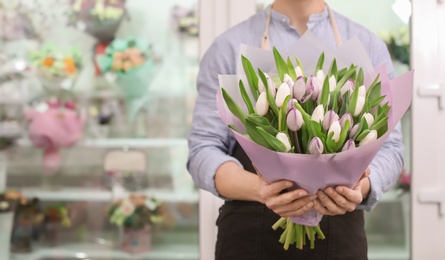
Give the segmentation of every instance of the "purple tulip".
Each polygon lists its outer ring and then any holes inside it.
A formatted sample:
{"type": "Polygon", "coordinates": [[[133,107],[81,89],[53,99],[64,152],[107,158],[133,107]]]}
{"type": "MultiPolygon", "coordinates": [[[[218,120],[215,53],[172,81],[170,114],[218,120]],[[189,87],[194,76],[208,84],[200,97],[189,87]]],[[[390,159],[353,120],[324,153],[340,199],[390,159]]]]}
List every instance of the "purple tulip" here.
{"type": "Polygon", "coordinates": [[[353,125],[353,120],[352,116],[348,113],[346,113],[341,117],[340,122],[341,128],[343,129],[347,120],[348,121],[350,122],[348,131],[350,131],[352,129],[353,125]]]}
{"type": "Polygon", "coordinates": [[[325,115],[323,121],[322,126],[323,124],[323,128],[326,132],[329,129],[333,122],[335,122],[339,120],[339,116],[333,110],[329,110],[325,115]]]}
{"type": "Polygon", "coordinates": [[[303,124],[303,118],[301,112],[295,108],[291,108],[288,112],[286,119],[287,124],[288,128],[292,131],[298,131],[301,127],[303,124]]]}
{"type": "Polygon", "coordinates": [[[318,137],[314,137],[311,141],[308,149],[310,154],[315,155],[320,155],[322,154],[324,150],[324,146],[320,138],[318,137]]]}
{"type": "Polygon", "coordinates": [[[293,96],[298,100],[302,100],[306,92],[306,85],[303,77],[301,76],[299,77],[298,77],[293,86],[293,96]]]}
{"type": "Polygon", "coordinates": [[[345,151],[350,150],[356,148],[355,143],[356,142],[352,139],[349,139],[345,144],[342,149],[342,151],[345,151]]]}

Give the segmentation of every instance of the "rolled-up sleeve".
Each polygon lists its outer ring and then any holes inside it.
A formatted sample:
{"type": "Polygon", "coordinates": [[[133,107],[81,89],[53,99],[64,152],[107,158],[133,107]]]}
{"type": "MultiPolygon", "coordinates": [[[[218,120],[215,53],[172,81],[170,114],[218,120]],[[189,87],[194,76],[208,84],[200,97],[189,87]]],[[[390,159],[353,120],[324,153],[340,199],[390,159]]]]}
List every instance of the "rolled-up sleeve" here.
{"type": "Polygon", "coordinates": [[[218,79],[218,75],[223,74],[230,74],[232,68],[226,60],[225,54],[230,53],[229,46],[222,43],[217,39],[208,50],[202,59],[200,65],[200,69],[197,80],[197,86],[198,94],[194,109],[192,127],[188,137],[189,151],[189,155],[187,163],[187,168],[197,186],[202,189],[209,191],[215,195],[219,196],[214,183],[214,177],[217,169],[225,162],[232,161],[242,165],[236,159],[229,155],[230,151],[234,144],[234,141],[228,128],[216,113],[217,108],[216,103],[216,93],[219,88],[218,79]]]}

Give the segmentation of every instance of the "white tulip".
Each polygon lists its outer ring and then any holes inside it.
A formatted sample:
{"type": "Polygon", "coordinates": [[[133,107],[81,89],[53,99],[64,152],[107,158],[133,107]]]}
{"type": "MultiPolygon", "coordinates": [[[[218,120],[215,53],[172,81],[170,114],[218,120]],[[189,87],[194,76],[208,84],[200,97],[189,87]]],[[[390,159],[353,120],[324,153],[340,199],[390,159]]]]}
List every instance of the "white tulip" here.
{"type": "Polygon", "coordinates": [[[375,130],[371,130],[366,136],[366,137],[359,142],[359,147],[373,142],[376,140],[377,140],[377,131],[375,130]]]}
{"type": "Polygon", "coordinates": [[[283,79],[283,83],[287,83],[289,87],[291,87],[295,84],[294,83],[291,77],[287,74],[285,74],[283,79]]]}
{"type": "Polygon", "coordinates": [[[266,92],[262,92],[259,96],[257,101],[255,105],[255,110],[258,115],[262,116],[266,115],[269,109],[269,104],[267,98],[266,92]]]}
{"type": "Polygon", "coordinates": [[[281,108],[286,97],[290,95],[290,89],[287,83],[282,83],[278,89],[275,100],[276,102],[277,107],[281,108]]]}
{"type": "Polygon", "coordinates": [[[354,117],[358,116],[361,113],[365,103],[365,97],[359,96],[357,100],[357,101],[354,113],[354,117]]]}
{"type": "Polygon", "coordinates": [[[265,92],[266,88],[265,90],[265,86],[263,82],[259,77],[258,80],[258,89],[259,93],[265,92]]]}
{"type": "Polygon", "coordinates": [[[368,129],[369,128],[373,125],[374,121],[374,118],[372,114],[368,113],[364,113],[363,116],[365,119],[368,125],[368,129]]]}
{"type": "Polygon", "coordinates": [[[296,66],[298,67],[295,67],[295,71],[297,79],[299,77],[305,76],[303,74],[303,72],[300,66],[296,66]]]}
{"type": "Polygon", "coordinates": [[[315,137],[310,141],[309,145],[308,150],[310,154],[315,155],[320,155],[322,154],[324,150],[324,146],[323,143],[319,137],[315,137]]]}
{"type": "Polygon", "coordinates": [[[324,118],[324,109],[323,105],[318,105],[314,110],[311,117],[311,120],[318,122],[322,122],[324,118]]]}
{"type": "Polygon", "coordinates": [[[286,148],[286,152],[289,152],[291,150],[291,146],[290,141],[287,135],[288,134],[282,133],[284,132],[279,132],[276,136],[276,138],[285,144],[286,148]]]}
{"type": "Polygon", "coordinates": [[[293,95],[295,99],[300,100],[303,98],[306,92],[306,85],[302,76],[298,77],[293,86],[293,95]]]}
{"type": "Polygon", "coordinates": [[[333,110],[329,110],[325,115],[322,123],[323,127],[323,128],[326,132],[334,122],[339,121],[339,116],[333,110]]]}
{"type": "Polygon", "coordinates": [[[349,79],[341,88],[340,93],[340,98],[344,98],[343,97],[346,92],[349,92],[350,96],[352,93],[354,88],[354,84],[352,80],[353,79],[349,79]]]}
{"type": "Polygon", "coordinates": [[[334,75],[332,75],[329,79],[329,91],[331,92],[335,90],[337,84],[336,79],[334,75]]]}
{"type": "Polygon", "coordinates": [[[330,133],[334,133],[332,139],[337,143],[339,141],[341,132],[341,127],[339,122],[337,121],[336,121],[332,123],[329,129],[328,134],[329,135],[330,133]]]}
{"type": "Polygon", "coordinates": [[[318,70],[316,73],[316,77],[321,84],[323,84],[325,79],[325,76],[323,71],[322,70],[318,70]]]}
{"type": "Polygon", "coordinates": [[[346,151],[349,150],[356,148],[355,143],[356,142],[352,139],[349,139],[344,146],[343,145],[342,151],[346,151]]]}
{"type": "Polygon", "coordinates": [[[311,76],[309,80],[308,81],[309,87],[312,88],[312,100],[316,101],[317,100],[319,99],[319,96],[321,96],[322,88],[322,81],[320,81],[317,77],[311,76]]]}

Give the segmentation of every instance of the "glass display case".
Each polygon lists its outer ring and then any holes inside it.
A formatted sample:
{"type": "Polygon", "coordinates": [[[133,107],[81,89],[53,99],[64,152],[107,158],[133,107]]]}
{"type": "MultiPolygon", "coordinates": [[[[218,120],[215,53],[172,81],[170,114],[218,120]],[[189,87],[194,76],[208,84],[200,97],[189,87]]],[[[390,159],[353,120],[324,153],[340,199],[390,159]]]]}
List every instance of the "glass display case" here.
{"type": "Polygon", "coordinates": [[[198,232],[198,192],[185,168],[188,152],[186,137],[189,129],[196,92],[195,81],[198,68],[198,32],[197,0],[172,0],[153,2],[142,0],[50,0],[21,1],[0,0],[0,64],[0,206],[17,204],[15,214],[4,213],[0,208],[0,259],[44,260],[59,259],[199,259],[198,232]],[[19,129],[14,136],[5,134],[12,132],[10,122],[16,122],[19,129]],[[6,191],[15,199],[2,201],[6,191]]]}

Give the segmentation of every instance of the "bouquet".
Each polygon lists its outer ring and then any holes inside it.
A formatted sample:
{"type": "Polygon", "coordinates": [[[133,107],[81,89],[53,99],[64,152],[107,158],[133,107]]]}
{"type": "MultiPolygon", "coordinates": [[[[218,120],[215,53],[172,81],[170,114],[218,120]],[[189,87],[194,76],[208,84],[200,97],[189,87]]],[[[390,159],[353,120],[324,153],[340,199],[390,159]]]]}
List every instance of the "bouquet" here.
{"type": "Polygon", "coordinates": [[[147,99],[148,86],[155,76],[157,71],[157,66],[159,59],[154,53],[148,43],[139,39],[115,39],[106,49],[105,54],[98,56],[97,61],[99,68],[102,73],[110,73],[122,89],[127,102],[127,106],[130,119],[133,119],[137,113],[143,106],[147,99]]]}
{"type": "Polygon", "coordinates": [[[84,122],[83,116],[79,112],[74,101],[65,101],[54,99],[49,99],[51,100],[39,102],[25,111],[25,116],[29,123],[28,130],[29,136],[34,146],[44,149],[43,160],[44,169],[46,173],[53,174],[59,170],[61,163],[59,151],[60,147],[69,147],[75,144],[81,138],[84,122]]]}
{"type": "Polygon", "coordinates": [[[95,38],[100,42],[109,42],[113,40],[117,30],[126,13],[125,8],[125,4],[126,0],[71,0],[71,6],[72,10],[69,16],[69,25],[75,25],[82,30],[84,30],[95,38]]]}
{"type": "Polygon", "coordinates": [[[179,33],[187,35],[192,37],[196,37],[199,35],[198,16],[195,8],[189,8],[178,6],[173,6],[171,13],[171,24],[174,29],[179,33]]]}
{"type": "MultiPolygon", "coordinates": [[[[311,195],[328,186],[344,185],[353,188],[392,130],[410,105],[412,92],[412,73],[408,73],[401,77],[390,81],[384,67],[373,68],[364,49],[355,37],[334,52],[327,50],[311,33],[306,33],[298,42],[286,59],[274,48],[273,53],[246,47],[240,52],[244,55],[241,62],[245,75],[230,75],[220,76],[220,84],[222,88],[217,95],[218,112],[223,121],[231,128],[236,138],[255,166],[267,181],[271,182],[283,179],[292,180],[296,185],[292,189],[303,188],[311,195]]],[[[308,239],[313,249],[316,236],[323,239],[324,235],[318,224],[322,217],[313,209],[302,216],[279,219],[272,229],[284,228],[280,241],[286,250],[293,243],[301,250],[308,239]]]]}
{"type": "Polygon", "coordinates": [[[59,92],[62,90],[70,90],[73,88],[75,81],[79,74],[82,66],[82,59],[79,50],[73,49],[66,51],[61,51],[52,46],[48,45],[40,50],[35,50],[30,53],[30,58],[31,62],[35,68],[38,76],[43,86],[48,90],[52,92],[59,92]]]}

